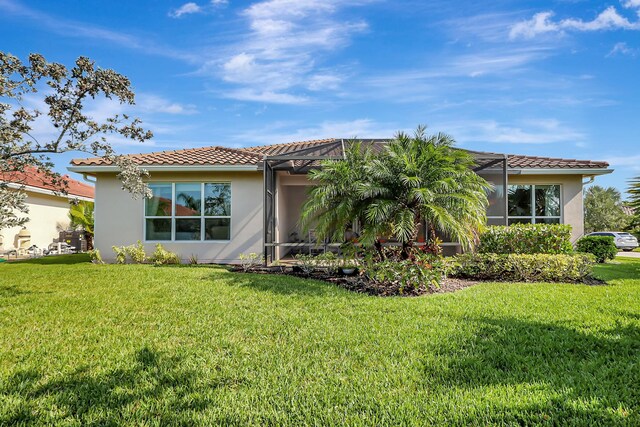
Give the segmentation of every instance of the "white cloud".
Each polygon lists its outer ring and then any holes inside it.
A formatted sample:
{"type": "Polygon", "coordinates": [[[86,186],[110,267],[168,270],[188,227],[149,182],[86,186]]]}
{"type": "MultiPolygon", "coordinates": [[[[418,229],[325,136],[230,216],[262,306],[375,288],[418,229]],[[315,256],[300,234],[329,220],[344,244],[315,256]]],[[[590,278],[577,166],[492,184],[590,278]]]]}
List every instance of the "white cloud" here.
{"type": "Polygon", "coordinates": [[[399,129],[392,125],[375,122],[369,119],[356,119],[348,121],[325,121],[315,126],[297,127],[291,123],[277,123],[265,128],[250,130],[234,135],[234,138],[238,139],[240,145],[263,144],[271,144],[306,140],[332,138],[392,138],[399,129]]]}
{"type": "Polygon", "coordinates": [[[253,4],[240,13],[247,21],[248,29],[221,62],[210,63],[201,68],[200,73],[218,72],[225,81],[238,85],[239,89],[229,91],[225,96],[237,99],[284,103],[300,103],[305,97],[291,94],[292,91],[337,90],[343,79],[337,72],[320,68],[324,57],[349,44],[353,35],[366,30],[367,24],[361,21],[351,21],[340,19],[338,13],[341,8],[366,3],[362,0],[349,0],[345,1],[331,0],[322,1],[310,0],[265,0],[253,4]]]}
{"type": "Polygon", "coordinates": [[[629,156],[615,156],[605,159],[611,166],[615,167],[619,167],[630,168],[634,170],[640,170],[640,155],[633,155],[629,156]]]}
{"type": "Polygon", "coordinates": [[[197,4],[192,2],[188,2],[168,14],[170,16],[175,18],[179,18],[184,15],[193,14],[202,12],[202,8],[197,4]]]}
{"type": "MultiPolygon", "coordinates": [[[[581,19],[571,18],[555,21],[553,20],[554,12],[548,11],[535,14],[531,19],[519,22],[512,26],[509,35],[511,39],[523,38],[530,39],[538,35],[548,33],[561,33],[568,30],[581,31],[597,31],[621,29],[630,30],[640,30],[640,21],[637,20],[633,22],[620,14],[614,6],[609,6],[591,21],[585,21],[581,19]]],[[[634,7],[640,0],[630,0],[624,5],[628,7],[634,7]]]]}
{"type": "Polygon", "coordinates": [[[459,123],[448,123],[439,124],[435,127],[444,131],[452,136],[461,143],[472,142],[519,144],[579,143],[584,142],[585,137],[583,133],[568,126],[554,119],[538,119],[524,121],[514,124],[504,124],[493,120],[467,121],[459,123]]]}
{"type": "Polygon", "coordinates": [[[611,50],[606,56],[609,57],[620,55],[636,56],[637,52],[638,53],[637,49],[630,48],[625,42],[620,42],[615,44],[611,50]]]}
{"type": "Polygon", "coordinates": [[[243,101],[260,102],[278,104],[303,104],[309,102],[309,97],[282,92],[277,92],[266,90],[256,90],[249,88],[240,88],[242,89],[233,90],[224,94],[225,97],[232,99],[243,101]]]}
{"type": "Polygon", "coordinates": [[[199,55],[195,55],[179,50],[173,49],[165,45],[160,45],[148,38],[140,38],[127,33],[119,32],[73,20],[67,20],[58,16],[49,15],[10,0],[0,0],[0,9],[5,13],[17,16],[37,23],[40,28],[45,28],[63,37],[71,37],[86,40],[97,40],[104,41],[130,49],[137,50],[149,54],[192,62],[199,60],[199,55]]]}
{"type": "Polygon", "coordinates": [[[160,113],[174,115],[187,115],[196,114],[198,109],[193,105],[186,105],[170,101],[158,95],[146,94],[138,94],[136,97],[136,107],[146,112],[153,113],[160,113]]]}
{"type": "Polygon", "coordinates": [[[229,3],[228,0],[211,0],[211,4],[215,6],[227,5],[229,3]]]}

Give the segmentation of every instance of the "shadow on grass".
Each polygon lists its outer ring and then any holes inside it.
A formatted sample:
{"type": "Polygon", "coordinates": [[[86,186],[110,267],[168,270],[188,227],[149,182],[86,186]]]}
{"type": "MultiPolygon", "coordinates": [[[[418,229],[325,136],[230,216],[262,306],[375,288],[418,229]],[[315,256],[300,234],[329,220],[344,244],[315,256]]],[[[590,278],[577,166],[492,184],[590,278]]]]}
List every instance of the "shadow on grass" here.
{"type": "Polygon", "coordinates": [[[37,258],[28,259],[15,261],[12,261],[11,264],[23,264],[46,265],[68,265],[85,263],[89,263],[90,259],[88,254],[70,254],[66,255],[54,255],[37,258]]]}
{"type": "MultiPolygon", "coordinates": [[[[453,340],[445,342],[435,351],[436,357],[424,359],[425,382],[431,387],[445,390],[457,387],[479,394],[485,392],[490,393],[494,386],[526,386],[550,389],[559,395],[546,402],[526,405],[516,396],[512,396],[513,405],[492,409],[482,420],[487,423],[514,424],[535,419],[557,425],[572,421],[573,425],[640,425],[640,366],[637,361],[640,350],[640,328],[632,323],[618,323],[615,327],[593,333],[582,332],[559,324],[535,322],[512,318],[497,319],[487,318],[465,319],[477,328],[471,340],[453,340]]],[[[467,425],[479,421],[476,414],[470,417],[467,425]]]]}
{"type": "Polygon", "coordinates": [[[179,357],[166,357],[146,347],[138,351],[128,368],[122,368],[103,373],[95,373],[88,369],[79,369],[62,377],[42,382],[43,375],[35,370],[19,371],[0,383],[0,397],[10,397],[6,401],[16,401],[20,403],[0,412],[0,425],[9,425],[29,423],[46,424],[63,422],[98,425],[143,424],[152,421],[159,425],[191,425],[194,416],[203,411],[211,404],[211,392],[224,387],[234,387],[242,384],[243,380],[221,376],[215,378],[205,377],[199,372],[185,368],[179,357]]]}
{"type": "Polygon", "coordinates": [[[269,292],[282,295],[321,296],[325,296],[336,295],[342,291],[339,287],[330,283],[312,279],[307,279],[290,276],[282,274],[262,274],[219,271],[211,276],[212,279],[222,281],[229,286],[244,287],[263,292],[269,292]]]}
{"type": "Polygon", "coordinates": [[[599,279],[607,281],[622,279],[640,279],[640,260],[633,260],[629,259],[623,260],[618,259],[615,261],[601,264],[597,264],[594,268],[594,276],[599,279]]]}
{"type": "Polygon", "coordinates": [[[4,285],[0,286],[0,298],[5,297],[15,297],[20,295],[27,294],[31,293],[31,291],[28,291],[21,289],[16,285],[11,285],[7,286],[4,285]]]}

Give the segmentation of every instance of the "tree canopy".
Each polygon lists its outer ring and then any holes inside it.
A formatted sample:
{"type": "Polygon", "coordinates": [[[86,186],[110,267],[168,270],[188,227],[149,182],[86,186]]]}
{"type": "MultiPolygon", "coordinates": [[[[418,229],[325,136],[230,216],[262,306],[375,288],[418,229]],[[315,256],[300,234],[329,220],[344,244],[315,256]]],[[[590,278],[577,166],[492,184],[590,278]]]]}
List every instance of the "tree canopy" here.
{"type": "MultiPolygon", "coordinates": [[[[142,128],[140,120],[124,114],[112,116],[100,122],[86,114],[86,106],[91,100],[102,97],[124,104],[134,104],[134,95],[129,79],[113,70],[99,68],[88,58],[79,56],[71,70],[59,63],[49,62],[40,54],[31,54],[26,62],[8,53],[0,52],[0,177],[10,176],[12,172],[23,172],[30,166],[35,168],[59,188],[61,193],[66,193],[66,180],[51,170],[54,166],[51,156],[74,151],[105,158],[120,168],[119,176],[125,189],[136,195],[148,195],[149,191],[142,179],[147,173],[140,169],[128,158],[115,153],[108,139],[109,136],[118,136],[143,143],[152,137],[152,133],[142,128]],[[45,118],[53,130],[46,138],[40,140],[33,130],[37,121],[45,118]],[[42,110],[26,104],[25,97],[32,98],[34,94],[38,94],[38,102],[45,106],[42,110]]],[[[23,224],[27,219],[19,215],[27,212],[24,192],[10,188],[6,182],[0,182],[0,229],[23,224]]]]}
{"type": "Polygon", "coordinates": [[[355,142],[349,144],[343,160],[328,160],[323,162],[321,168],[311,171],[310,179],[316,183],[303,207],[301,222],[307,228],[313,226],[319,238],[343,239],[344,231],[355,221],[359,222],[361,229],[361,241],[366,244],[379,244],[380,239],[387,238],[396,240],[402,244],[404,257],[417,237],[421,224],[425,222],[434,228],[447,234],[467,248],[472,246],[476,239],[478,230],[486,223],[487,191],[492,187],[473,171],[474,159],[468,152],[454,148],[454,140],[445,134],[427,135],[424,127],[419,127],[413,136],[401,132],[379,152],[375,152],[366,144],[355,142]]]}
{"type": "Polygon", "coordinates": [[[626,229],[630,222],[630,218],[624,211],[622,206],[621,193],[613,187],[606,188],[596,185],[587,188],[584,200],[584,216],[585,232],[588,233],[598,231],[613,231],[626,229]]]}

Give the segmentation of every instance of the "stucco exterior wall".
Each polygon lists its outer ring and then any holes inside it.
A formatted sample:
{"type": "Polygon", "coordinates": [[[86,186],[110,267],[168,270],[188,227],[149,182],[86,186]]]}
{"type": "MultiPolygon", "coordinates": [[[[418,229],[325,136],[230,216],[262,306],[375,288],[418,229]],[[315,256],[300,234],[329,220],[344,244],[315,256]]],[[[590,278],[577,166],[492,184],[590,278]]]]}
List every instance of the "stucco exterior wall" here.
{"type": "MultiPolygon", "coordinates": [[[[37,193],[30,191],[26,191],[27,195],[26,203],[29,209],[28,217],[29,221],[24,225],[31,234],[31,241],[30,245],[35,245],[42,249],[46,249],[53,239],[59,237],[58,226],[65,228],[69,225],[68,213],[70,206],[68,198],[63,196],[57,196],[37,193]]],[[[0,231],[0,235],[3,236],[0,250],[5,251],[17,248],[17,235],[23,227],[14,227],[6,229],[0,231]]]]}
{"type": "MultiPolygon", "coordinates": [[[[263,253],[263,176],[261,172],[198,172],[170,173],[152,172],[150,182],[231,182],[231,239],[225,242],[213,241],[183,242],[161,242],[166,249],[177,253],[186,262],[191,255],[197,256],[199,262],[214,263],[237,263],[241,253],[263,253]]],[[[127,192],[121,189],[121,184],[114,173],[97,174],[95,204],[95,247],[99,249],[104,260],[112,263],[115,257],[111,247],[134,244],[138,240],[142,241],[148,254],[153,252],[156,242],[147,243],[144,238],[144,202],[141,198],[135,199],[127,192]]]]}
{"type": "MultiPolygon", "coordinates": [[[[309,236],[303,234],[299,224],[302,206],[307,198],[307,193],[308,189],[312,184],[306,175],[290,175],[284,171],[277,174],[276,191],[276,216],[275,220],[276,234],[280,243],[289,242],[291,233],[297,231],[299,239],[307,241],[309,236]]],[[[281,258],[287,255],[291,248],[279,247],[276,250],[276,257],[281,258]]]]}

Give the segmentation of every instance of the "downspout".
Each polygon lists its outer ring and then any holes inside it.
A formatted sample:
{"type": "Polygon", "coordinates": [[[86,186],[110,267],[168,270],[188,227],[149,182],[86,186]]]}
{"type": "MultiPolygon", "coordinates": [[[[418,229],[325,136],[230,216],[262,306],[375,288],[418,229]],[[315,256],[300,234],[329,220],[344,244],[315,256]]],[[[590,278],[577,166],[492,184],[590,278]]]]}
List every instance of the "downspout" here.
{"type": "Polygon", "coordinates": [[[83,179],[84,181],[95,184],[97,183],[97,180],[94,179],[94,180],[89,179],[87,174],[86,173],[82,173],[83,179]]]}
{"type": "Polygon", "coordinates": [[[594,182],[595,180],[595,176],[590,176],[588,180],[585,183],[583,180],[582,184],[583,186],[588,185],[594,182]]]}

